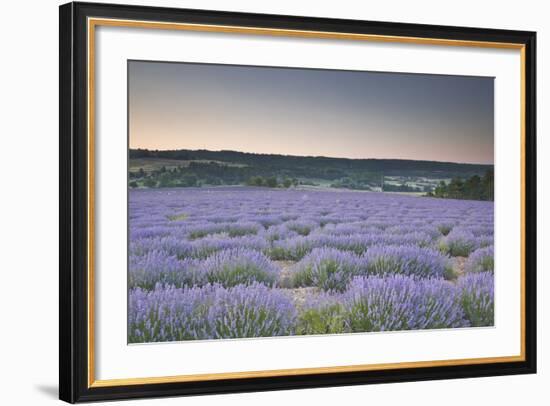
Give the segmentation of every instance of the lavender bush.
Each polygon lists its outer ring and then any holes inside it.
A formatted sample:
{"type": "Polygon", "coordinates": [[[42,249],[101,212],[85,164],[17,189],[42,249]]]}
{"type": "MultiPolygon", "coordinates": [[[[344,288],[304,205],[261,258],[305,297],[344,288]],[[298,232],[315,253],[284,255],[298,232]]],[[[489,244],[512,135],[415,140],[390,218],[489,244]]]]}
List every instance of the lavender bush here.
{"type": "Polygon", "coordinates": [[[453,228],[455,224],[454,222],[450,221],[442,220],[440,220],[434,223],[440,233],[445,236],[448,235],[453,228]]]}
{"type": "Polygon", "coordinates": [[[465,272],[493,272],[494,268],[494,250],[493,246],[487,246],[489,247],[480,248],[474,251],[468,258],[465,264],[465,272]]]}
{"type": "Polygon", "coordinates": [[[178,287],[201,285],[206,281],[203,274],[199,272],[198,268],[199,262],[193,259],[180,260],[161,251],[152,251],[142,256],[130,256],[129,287],[134,288],[138,287],[143,289],[150,290],[154,288],[157,284],[166,285],[172,285],[178,287]]]}
{"type": "Polygon", "coordinates": [[[452,256],[459,256],[466,257],[480,245],[476,240],[476,238],[472,232],[468,230],[462,229],[453,229],[445,238],[441,240],[440,248],[443,252],[447,253],[452,256]]]}
{"type": "Polygon", "coordinates": [[[459,279],[458,284],[460,291],[460,300],[465,314],[471,325],[475,327],[486,326],[494,326],[494,280],[492,272],[468,273],[459,279]]]}
{"type": "Polygon", "coordinates": [[[291,231],[293,231],[303,236],[307,236],[314,229],[318,227],[318,223],[310,220],[293,220],[285,223],[286,228],[291,231]]]}
{"type": "Polygon", "coordinates": [[[292,260],[296,261],[302,258],[314,248],[311,240],[303,236],[298,236],[296,237],[275,241],[268,251],[269,257],[274,260],[292,260]]]}
{"type": "Polygon", "coordinates": [[[466,326],[467,322],[464,318],[464,312],[457,298],[457,289],[449,282],[437,279],[419,280],[411,277],[399,275],[384,277],[355,278],[343,299],[345,311],[344,315],[346,329],[351,332],[359,332],[422,329],[452,328],[466,326]]]}
{"type": "Polygon", "coordinates": [[[182,289],[158,286],[152,291],[146,291],[139,288],[130,290],[129,303],[128,339],[130,343],[208,339],[255,337],[268,337],[293,334],[296,314],[290,299],[280,291],[266,287],[265,285],[255,283],[248,286],[240,285],[230,288],[225,288],[220,285],[207,285],[203,287],[186,288],[182,289]]]}
{"type": "Polygon", "coordinates": [[[194,258],[204,259],[220,251],[226,250],[245,249],[259,251],[264,251],[269,247],[269,243],[265,239],[255,235],[251,235],[235,238],[229,238],[228,235],[219,234],[217,235],[208,236],[191,243],[188,255],[194,258]]]}
{"type": "Polygon", "coordinates": [[[328,294],[321,295],[309,298],[304,307],[298,314],[296,325],[296,334],[302,335],[336,334],[344,333],[348,332],[346,328],[343,305],[340,300],[340,295],[328,294]]]}
{"type": "Polygon", "coordinates": [[[271,285],[275,283],[278,277],[279,270],[261,253],[256,251],[244,249],[231,249],[217,252],[200,263],[200,272],[209,283],[219,283],[226,287],[242,284],[250,284],[254,282],[259,282],[271,285]]]}
{"type": "Polygon", "coordinates": [[[315,286],[327,291],[331,290],[342,291],[346,288],[351,278],[360,272],[360,264],[359,257],[352,253],[338,250],[333,248],[316,248],[297,264],[292,274],[292,285],[297,287],[304,286],[315,286]]]}
{"type": "Polygon", "coordinates": [[[381,275],[396,274],[414,276],[426,278],[442,278],[451,274],[451,265],[449,259],[437,251],[433,249],[404,245],[394,246],[379,245],[370,248],[362,258],[365,264],[366,273],[370,275],[381,275]]]}

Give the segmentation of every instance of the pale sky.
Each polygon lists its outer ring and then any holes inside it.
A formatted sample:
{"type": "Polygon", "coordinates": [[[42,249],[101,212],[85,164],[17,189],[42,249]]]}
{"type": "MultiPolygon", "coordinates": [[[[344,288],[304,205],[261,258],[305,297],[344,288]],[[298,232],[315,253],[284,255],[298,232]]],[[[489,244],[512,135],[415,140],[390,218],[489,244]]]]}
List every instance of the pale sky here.
{"type": "Polygon", "coordinates": [[[494,78],[369,72],[160,62],[129,61],[129,148],[231,150],[260,153],[353,158],[391,158],[493,164],[494,78]]]}

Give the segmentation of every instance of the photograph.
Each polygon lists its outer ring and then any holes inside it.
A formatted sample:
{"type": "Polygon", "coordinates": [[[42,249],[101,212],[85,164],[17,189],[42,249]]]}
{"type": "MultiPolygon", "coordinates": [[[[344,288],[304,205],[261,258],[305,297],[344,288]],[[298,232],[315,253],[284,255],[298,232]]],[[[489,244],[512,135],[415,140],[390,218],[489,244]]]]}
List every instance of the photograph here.
{"type": "Polygon", "coordinates": [[[139,60],[127,61],[128,130],[128,301],[127,340],[129,344],[221,339],[475,328],[494,326],[494,77],[235,65],[139,60]]]}
{"type": "MultiPolygon", "coordinates": [[[[395,18],[398,6],[385,15],[342,5],[331,11],[305,13],[294,6],[271,13],[254,5],[232,10],[73,2],[59,6],[58,82],[59,98],[59,211],[58,343],[58,365],[59,399],[69,403],[273,391],[322,388],[367,385],[370,395],[390,383],[419,382],[496,377],[537,373],[537,241],[537,198],[537,71],[537,31],[501,16],[482,12],[453,20],[442,12],[424,20],[413,17],[395,18]]],[[[450,390],[442,385],[440,394],[471,392],[450,390]]],[[[382,391],[372,402],[387,403],[382,391]]],[[[479,393],[489,399],[496,391],[479,393]]]]}

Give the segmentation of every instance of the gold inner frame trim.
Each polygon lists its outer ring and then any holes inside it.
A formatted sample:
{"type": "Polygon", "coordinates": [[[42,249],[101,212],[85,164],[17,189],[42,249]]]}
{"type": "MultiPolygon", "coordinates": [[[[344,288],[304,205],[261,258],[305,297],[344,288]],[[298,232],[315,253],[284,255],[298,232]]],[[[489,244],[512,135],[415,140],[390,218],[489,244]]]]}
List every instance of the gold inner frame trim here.
{"type": "Polygon", "coordinates": [[[234,26],[161,22],[100,18],[87,18],[87,49],[88,113],[88,267],[87,273],[88,295],[88,388],[134,385],[253,378],[257,378],[370,371],[389,370],[400,368],[416,368],[521,362],[526,360],[525,291],[525,169],[526,162],[525,133],[525,45],[517,43],[460,40],[350,33],[234,26]],[[95,31],[96,26],[140,28],[202,32],[210,32],[307,38],[348,40],[440,46],[453,46],[520,50],[520,73],[521,99],[520,103],[521,179],[521,215],[520,320],[520,354],[511,356],[390,363],[287,369],[200,374],[100,380],[95,380],[95,337],[94,333],[95,319],[94,315],[95,299],[94,256],[95,223],[94,218],[95,170],[95,31]]]}

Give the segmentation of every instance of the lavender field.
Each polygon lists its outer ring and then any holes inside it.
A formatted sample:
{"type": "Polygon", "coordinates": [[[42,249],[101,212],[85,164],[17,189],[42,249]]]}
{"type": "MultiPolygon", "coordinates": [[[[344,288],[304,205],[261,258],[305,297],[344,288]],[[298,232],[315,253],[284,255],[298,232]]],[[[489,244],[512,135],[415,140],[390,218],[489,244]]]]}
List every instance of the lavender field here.
{"type": "Polygon", "coordinates": [[[493,276],[493,202],[428,198],[387,193],[234,187],[133,189],[129,193],[129,280],[128,342],[133,343],[314,334],[325,334],[489,326],[494,325],[493,276]]]}

